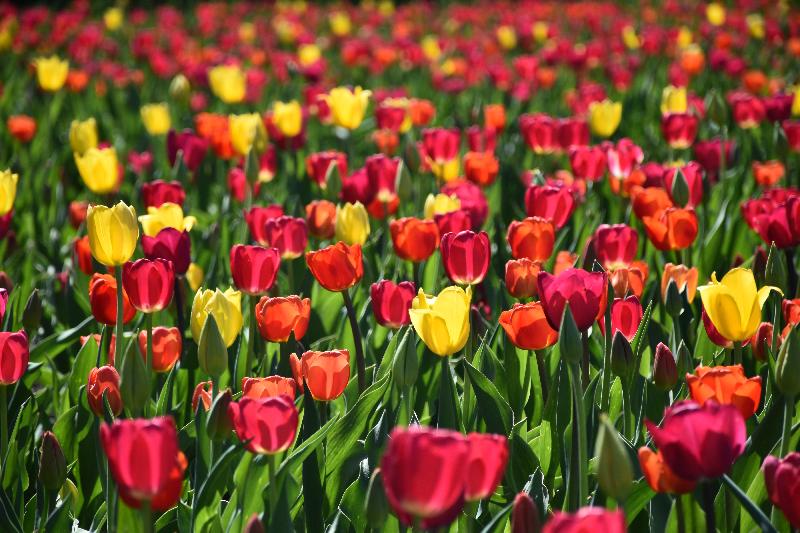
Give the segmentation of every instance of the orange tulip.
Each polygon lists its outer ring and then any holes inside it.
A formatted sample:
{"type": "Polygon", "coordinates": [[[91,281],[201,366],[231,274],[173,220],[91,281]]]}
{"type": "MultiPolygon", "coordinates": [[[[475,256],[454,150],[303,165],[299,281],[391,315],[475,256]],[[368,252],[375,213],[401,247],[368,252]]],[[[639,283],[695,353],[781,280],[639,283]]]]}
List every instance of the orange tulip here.
{"type": "Polygon", "coordinates": [[[528,350],[538,350],[554,345],[559,335],[549,324],[545,316],[541,302],[532,302],[525,304],[514,304],[512,309],[503,311],[500,315],[499,322],[505,331],[509,339],[517,347],[528,350]]]}
{"type": "Polygon", "coordinates": [[[555,230],[551,221],[538,217],[528,217],[521,221],[512,221],[508,228],[507,239],[511,249],[512,256],[517,259],[524,257],[534,261],[546,261],[552,253],[555,241],[555,230]]]}
{"type": "Polygon", "coordinates": [[[553,270],[553,274],[557,275],[566,270],[575,267],[575,264],[578,258],[578,255],[565,250],[557,252],[555,264],[553,270]]]}
{"type": "Polygon", "coordinates": [[[330,291],[335,292],[343,291],[355,285],[361,278],[363,274],[362,249],[359,244],[348,245],[340,241],[323,249],[306,252],[306,261],[309,269],[321,286],[330,291]]]}
{"type": "Polygon", "coordinates": [[[301,358],[302,377],[313,398],[317,400],[327,401],[336,399],[345,391],[350,375],[350,366],[349,361],[350,355],[348,350],[334,350],[330,351],[306,351],[301,358]]]}
{"type": "Polygon", "coordinates": [[[211,380],[198,383],[194,390],[192,397],[192,411],[196,412],[199,404],[201,401],[205,411],[208,411],[211,407],[213,399],[213,384],[211,380]]]}
{"type": "Polygon", "coordinates": [[[306,217],[306,221],[309,232],[314,236],[321,239],[329,239],[334,237],[336,213],[336,204],[327,200],[315,200],[305,206],[306,217]]]}
{"type": "Polygon", "coordinates": [[[665,189],[658,187],[639,188],[635,187],[631,190],[633,211],[637,217],[641,219],[647,216],[653,216],[661,211],[674,206],[670,197],[665,189]]]}
{"type": "Polygon", "coordinates": [[[490,152],[470,152],[466,153],[463,160],[465,177],[470,181],[482,187],[485,187],[493,183],[499,171],[499,163],[496,157],[490,152]]]}
{"type": "Polygon", "coordinates": [[[258,329],[264,339],[271,342],[287,342],[292,332],[296,340],[300,340],[305,334],[309,324],[311,305],[310,299],[292,295],[287,297],[262,297],[257,304],[255,310],[258,329]]]}
{"type": "Polygon", "coordinates": [[[609,278],[614,289],[615,297],[623,298],[629,293],[641,298],[648,275],[649,271],[647,264],[642,261],[634,261],[629,264],[612,269],[608,269],[609,278]]]}
{"type": "Polygon", "coordinates": [[[484,126],[487,128],[491,128],[501,132],[504,129],[506,121],[506,114],[504,106],[501,104],[490,104],[485,106],[484,111],[484,126]]]}
{"type": "Polygon", "coordinates": [[[660,452],[655,452],[646,446],[639,449],[638,454],[641,469],[648,484],[655,492],[662,493],[683,494],[692,492],[696,486],[696,482],[683,479],[676,475],[663,460],[663,458],[660,452]]]}
{"type": "Polygon", "coordinates": [[[14,115],[8,118],[7,123],[8,130],[11,135],[19,141],[23,143],[27,143],[31,141],[36,134],[37,126],[36,120],[34,118],[27,115],[14,115]]]}
{"type": "Polygon", "coordinates": [[[424,126],[431,122],[436,113],[434,105],[431,101],[423,99],[410,99],[408,103],[408,113],[412,123],[415,126],[424,126]]]}
{"type": "Polygon", "coordinates": [[[674,280],[680,293],[686,292],[688,302],[692,303],[696,293],[698,281],[698,271],[696,267],[689,268],[684,265],[675,265],[671,263],[667,263],[664,267],[661,282],[661,290],[662,298],[666,299],[666,295],[669,282],[674,280]]]}
{"type": "Polygon", "coordinates": [[[267,377],[244,377],[242,380],[242,393],[243,397],[249,397],[254,399],[258,399],[275,396],[284,395],[288,396],[294,401],[297,384],[294,379],[276,375],[267,377]]]}
{"type": "Polygon", "coordinates": [[[541,263],[525,258],[514,260],[510,260],[506,263],[505,272],[505,281],[506,287],[509,293],[516,298],[524,298],[535,297],[537,293],[537,277],[541,269],[541,263]]]}
{"type": "Polygon", "coordinates": [[[721,404],[733,404],[745,419],[750,418],[756,411],[760,403],[762,384],[760,376],[746,378],[742,365],[732,365],[734,366],[697,367],[694,374],[687,374],[686,379],[692,399],[703,405],[707,400],[712,399],[721,404]]]}
{"type": "Polygon", "coordinates": [[[432,255],[438,247],[440,239],[437,225],[434,220],[423,220],[411,217],[397,219],[390,222],[390,230],[394,249],[398,257],[415,262],[423,261],[432,255]]]}
{"type": "Polygon", "coordinates": [[[771,161],[761,162],[756,161],[752,163],[752,167],[753,175],[757,184],[763,187],[770,187],[778,183],[785,175],[785,167],[779,160],[769,160],[771,161]]]}
{"type": "Polygon", "coordinates": [[[113,366],[107,365],[99,368],[93,368],[89,373],[86,387],[87,401],[93,412],[98,416],[104,416],[105,411],[104,402],[104,396],[108,401],[111,412],[115,415],[119,415],[123,407],[120,390],[120,377],[116,369],[113,366]]]}
{"type": "MultiPolygon", "coordinates": [[[[175,327],[171,327],[155,326],[152,332],[152,344],[153,348],[152,361],[152,369],[156,372],[169,372],[173,367],[181,355],[182,347],[182,342],[179,330],[175,327]]],[[[139,332],[138,341],[139,349],[142,356],[146,361],[147,347],[147,332],[144,330],[139,332]]]]}
{"type": "Polygon", "coordinates": [[[694,241],[698,232],[698,221],[694,209],[690,208],[667,208],[655,216],[646,216],[642,218],[648,237],[658,250],[680,250],[689,247],[694,241]]]}
{"type": "MultiPolygon", "coordinates": [[[[117,303],[117,282],[113,275],[95,273],[92,277],[89,284],[89,297],[92,313],[96,320],[103,324],[113,326],[116,324],[117,303]]],[[[123,324],[130,322],[135,317],[136,311],[130,302],[127,293],[123,290],[123,324]]]]}

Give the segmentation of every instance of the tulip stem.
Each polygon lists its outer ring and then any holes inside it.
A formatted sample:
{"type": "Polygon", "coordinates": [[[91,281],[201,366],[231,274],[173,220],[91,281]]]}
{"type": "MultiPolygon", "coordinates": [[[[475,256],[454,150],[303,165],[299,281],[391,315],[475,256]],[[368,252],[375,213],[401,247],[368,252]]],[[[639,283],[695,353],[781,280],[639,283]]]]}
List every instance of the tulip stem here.
{"type": "Polygon", "coordinates": [[[588,464],[588,451],[586,429],[586,420],[583,400],[580,362],[575,362],[568,365],[573,398],[574,408],[573,426],[572,431],[577,437],[572,441],[577,443],[578,452],[576,456],[573,452],[572,457],[577,460],[575,464],[570,465],[570,477],[574,479],[576,489],[572,492],[576,496],[577,502],[576,509],[586,504],[588,493],[588,480],[584,470],[588,464]]]}
{"type": "Polygon", "coordinates": [[[742,343],[738,341],[734,341],[733,346],[733,365],[740,365],[742,362],[742,343]]]}
{"type": "Polygon", "coordinates": [[[145,533],[151,533],[154,531],[153,526],[152,513],[151,509],[151,505],[149,501],[146,500],[142,502],[141,513],[142,515],[143,529],[145,533]]]}
{"type": "Polygon", "coordinates": [[[707,533],[716,533],[716,522],[714,502],[715,496],[715,492],[714,487],[711,481],[706,481],[702,483],[703,506],[706,519],[706,529],[707,533]]]}
{"type": "Polygon", "coordinates": [[[791,434],[792,420],[794,415],[795,401],[795,397],[792,395],[786,395],[784,399],[784,418],[779,457],[783,458],[788,454],[791,434]]]}
{"type": "Polygon", "coordinates": [[[678,533],[685,533],[685,520],[684,513],[683,504],[682,500],[683,498],[681,494],[675,495],[675,500],[677,520],[678,533]]]}
{"type": "MultiPolygon", "coordinates": [[[[252,371],[252,360],[253,356],[256,331],[256,310],[255,312],[256,303],[255,296],[248,296],[249,308],[249,335],[245,359],[245,364],[243,376],[247,378],[252,371]]],[[[234,382],[239,377],[235,376],[234,382]]]]}
{"type": "Polygon", "coordinates": [[[124,309],[123,298],[122,266],[115,266],[115,275],[117,286],[116,311],[116,324],[115,353],[116,357],[122,356],[123,352],[122,344],[123,336],[123,313],[124,309]]]}
{"type": "Polygon", "coordinates": [[[8,421],[7,392],[8,386],[4,385],[0,385],[0,473],[4,473],[5,469],[4,470],[8,444],[8,421]]]}
{"type": "Polygon", "coordinates": [[[343,297],[351,327],[354,340],[356,356],[359,394],[363,393],[366,388],[366,368],[361,334],[352,300],[349,294],[349,290],[346,289],[341,292],[343,297]]]}
{"type": "Polygon", "coordinates": [[[266,454],[267,462],[269,481],[269,499],[270,507],[269,514],[271,520],[276,507],[278,494],[277,491],[275,473],[275,454],[266,454]]]}
{"type": "MultiPolygon", "coordinates": [[[[146,321],[146,339],[147,343],[146,350],[146,366],[148,379],[146,385],[148,389],[147,393],[148,399],[151,397],[152,391],[151,385],[153,376],[152,372],[153,366],[153,341],[152,337],[153,327],[153,313],[146,313],[145,319],[146,321]]],[[[149,400],[146,407],[149,407],[149,400]]]]}

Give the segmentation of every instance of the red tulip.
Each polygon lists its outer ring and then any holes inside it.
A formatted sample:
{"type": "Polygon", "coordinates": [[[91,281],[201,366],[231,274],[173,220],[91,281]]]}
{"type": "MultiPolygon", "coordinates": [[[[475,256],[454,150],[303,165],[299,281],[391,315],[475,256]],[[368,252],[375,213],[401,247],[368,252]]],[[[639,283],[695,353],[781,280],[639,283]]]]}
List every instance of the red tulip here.
{"type": "Polygon", "coordinates": [[[94,272],[94,264],[89,243],[89,236],[83,236],[75,239],[73,242],[73,247],[74,257],[73,261],[77,263],[79,269],[86,275],[92,275],[94,272]]]}
{"type": "Polygon", "coordinates": [[[800,508],[797,504],[800,499],[800,458],[800,452],[791,452],[783,460],[770,455],[765,459],[762,466],[766,488],[771,502],[782,511],[787,520],[794,529],[800,528],[800,508]]]}
{"type": "Polygon", "coordinates": [[[94,413],[98,416],[104,416],[104,396],[108,401],[111,411],[115,416],[120,414],[123,408],[120,390],[120,377],[117,371],[113,366],[108,365],[98,368],[93,368],[89,374],[86,388],[87,396],[87,402],[94,413]]]}
{"type": "MultiPolygon", "coordinates": [[[[613,337],[618,330],[630,342],[635,336],[643,316],[643,309],[639,299],[635,296],[630,296],[626,298],[615,298],[611,308],[611,328],[610,335],[613,337]]],[[[602,317],[599,322],[602,333],[606,337],[606,330],[605,317],[602,317]]]]}
{"type": "Polygon", "coordinates": [[[244,169],[240,167],[234,167],[229,170],[227,177],[227,184],[229,193],[236,201],[241,203],[245,202],[249,189],[253,197],[258,196],[261,188],[261,181],[257,181],[253,183],[251,188],[246,175],[244,169]]]}
{"type": "Polygon", "coordinates": [[[550,221],[537,217],[529,217],[521,221],[512,221],[508,227],[507,240],[510,246],[512,255],[515,259],[527,258],[533,261],[546,261],[552,253],[555,242],[555,230],[553,225],[550,221]]]}
{"type": "Polygon", "coordinates": [[[674,149],[685,149],[690,147],[694,141],[697,134],[698,126],[698,118],[694,115],[690,113],[670,113],[663,116],[661,122],[661,127],[664,138],[669,146],[674,149]]]}
{"type": "Polygon", "coordinates": [[[615,146],[612,142],[604,142],[601,146],[605,152],[609,174],[613,177],[619,179],[624,179],[630,176],[636,167],[637,168],[642,161],[644,156],[642,149],[631,140],[626,138],[618,140],[615,146]]]}
{"type": "Polygon", "coordinates": [[[182,231],[172,228],[164,228],[154,237],[142,235],[142,247],[146,258],[153,260],[156,259],[163,259],[172,263],[173,270],[176,275],[184,275],[188,269],[191,262],[191,241],[188,231],[182,231]]]}
{"type": "Polygon", "coordinates": [[[511,533],[538,533],[541,529],[538,510],[534,501],[526,492],[522,491],[516,495],[513,504],[510,521],[511,533]]]}
{"type": "Polygon", "coordinates": [[[625,224],[617,224],[613,225],[601,224],[596,230],[592,239],[593,248],[598,262],[606,269],[612,269],[622,266],[626,266],[632,263],[636,256],[638,248],[638,231],[625,224]]]}
{"type": "Polygon", "coordinates": [[[260,454],[275,454],[284,451],[290,447],[295,439],[298,427],[298,412],[293,401],[284,395],[257,399],[243,397],[237,402],[232,402],[228,407],[228,412],[238,437],[249,451],[260,454]]]}
{"type": "MultiPolygon", "coordinates": [[[[719,138],[703,141],[699,141],[695,143],[693,148],[694,158],[704,169],[709,176],[715,178],[721,167],[723,143],[719,138]]],[[[730,168],[732,163],[734,145],[732,141],[726,141],[724,145],[726,168],[730,168]]]]}
{"type": "Polygon", "coordinates": [[[310,233],[314,236],[320,239],[331,239],[335,233],[336,205],[328,200],[314,200],[305,207],[307,227],[310,233]]]}
{"type": "Polygon", "coordinates": [[[495,150],[497,142],[497,131],[494,127],[488,126],[483,128],[479,126],[472,126],[466,131],[469,150],[473,152],[488,152],[493,153],[495,150]]]}
{"type": "Polygon", "coordinates": [[[471,433],[467,437],[469,448],[469,453],[465,467],[465,490],[464,497],[466,501],[476,501],[484,499],[490,496],[498,486],[504,474],[509,454],[507,438],[502,435],[471,433]]]}
{"type": "Polygon", "coordinates": [[[300,359],[303,381],[315,400],[329,401],[336,399],[344,392],[350,377],[350,355],[348,350],[333,350],[329,351],[306,351],[300,359]]]}
{"type": "Polygon", "coordinates": [[[626,529],[625,515],[622,510],[609,511],[600,507],[583,507],[573,514],[560,511],[556,511],[553,516],[544,526],[541,533],[583,533],[592,532],[615,533],[625,533],[626,529]]]}
{"type": "Polygon", "coordinates": [[[597,181],[602,178],[606,170],[606,156],[602,148],[598,146],[577,146],[569,150],[569,159],[574,178],[592,181],[597,181]]]}
{"type": "Polygon", "coordinates": [[[786,120],[781,124],[786,137],[789,149],[795,152],[800,151],[800,120],[786,120]]]}
{"type": "Polygon", "coordinates": [[[180,182],[176,181],[171,181],[155,180],[148,183],[144,183],[141,190],[142,200],[145,207],[159,207],[165,203],[174,203],[182,206],[185,199],[185,192],[180,182]]]}
{"type": "Polygon", "coordinates": [[[415,262],[420,262],[431,256],[439,246],[439,235],[437,226],[433,220],[424,220],[411,217],[406,217],[391,221],[389,226],[394,250],[399,258],[415,262]]]}
{"type": "Polygon", "coordinates": [[[484,232],[463,231],[458,233],[448,233],[442,236],[441,243],[441,254],[447,275],[455,283],[461,285],[474,285],[482,282],[488,270],[491,252],[488,234],[484,232]]]}
{"type": "Polygon", "coordinates": [[[693,208],[668,208],[653,216],[646,216],[642,219],[649,239],[658,250],[681,250],[691,246],[698,234],[698,220],[693,208]]]}
{"type": "Polygon", "coordinates": [[[789,119],[792,114],[792,106],[794,99],[794,95],[790,93],[775,93],[777,94],[763,97],[762,102],[765,108],[767,118],[771,121],[776,122],[780,122],[789,119]]]}
{"type": "Polygon", "coordinates": [[[123,270],[123,288],[133,306],[144,313],[152,313],[162,310],[168,306],[172,299],[174,286],[174,274],[171,262],[163,259],[140,259],[125,264],[123,270]]]}
{"type": "Polygon", "coordinates": [[[297,384],[294,379],[276,375],[265,377],[244,377],[242,380],[242,397],[247,397],[253,399],[259,399],[278,396],[285,395],[294,401],[297,384]]]}
{"type": "Polygon", "coordinates": [[[532,302],[524,304],[515,303],[512,309],[501,312],[499,319],[499,323],[505,331],[509,339],[517,347],[528,350],[540,350],[553,345],[558,340],[558,332],[551,327],[545,316],[541,302],[532,302]]]}
{"type": "Polygon", "coordinates": [[[327,185],[327,178],[332,169],[330,169],[331,165],[337,165],[339,174],[342,178],[347,175],[347,157],[345,153],[334,151],[322,151],[324,152],[312,153],[306,157],[306,171],[310,178],[322,188],[325,189],[327,185]]]}
{"type": "MultiPolygon", "coordinates": [[[[150,502],[150,507],[152,511],[159,512],[164,512],[176,506],[180,498],[182,491],[184,477],[188,462],[183,452],[178,451],[175,463],[170,470],[167,482],[161,490],[154,496],[150,502]]],[[[120,486],[119,496],[130,507],[137,509],[141,507],[141,503],[128,493],[124,487],[120,486]]]]}
{"type": "Polygon", "coordinates": [[[100,440],[108,460],[109,468],[121,494],[125,494],[127,500],[138,502],[150,502],[168,486],[173,468],[177,465],[179,452],[176,426],[171,416],[150,419],[117,420],[110,425],[103,423],[100,428],[100,440]]]}
{"type": "MultiPolygon", "coordinates": [[[[95,273],[92,277],[89,284],[89,297],[92,313],[96,320],[103,324],[113,326],[116,324],[117,309],[117,282],[113,275],[95,273]]],[[[128,323],[135,317],[136,310],[131,304],[123,284],[123,324],[128,323]]]]}
{"type": "Polygon", "coordinates": [[[524,114],[519,117],[519,125],[522,136],[529,148],[538,154],[547,154],[552,153],[559,148],[558,137],[557,138],[558,128],[557,121],[546,114],[538,113],[536,114],[524,114]]]}
{"type": "Polygon", "coordinates": [[[23,375],[27,369],[29,361],[29,354],[28,337],[24,330],[20,330],[17,332],[0,332],[0,385],[10,385],[16,383],[23,375]]]}
{"type": "Polygon", "coordinates": [[[470,217],[469,212],[463,209],[458,210],[442,214],[434,214],[434,220],[439,230],[439,234],[443,235],[450,232],[457,233],[463,231],[470,230],[472,227],[472,221],[470,217]]]}
{"type": "Polygon", "coordinates": [[[301,256],[304,252],[307,245],[307,232],[306,221],[302,218],[298,218],[286,216],[266,220],[264,228],[264,235],[266,239],[266,245],[277,248],[280,253],[282,259],[294,259],[301,256]]]}
{"type": "Polygon", "coordinates": [[[267,221],[284,216],[283,206],[275,204],[264,207],[260,206],[254,206],[245,212],[245,219],[252,237],[257,243],[263,246],[269,246],[269,241],[265,231],[267,221]]]}
{"type": "Polygon", "coordinates": [[[547,320],[552,328],[559,331],[565,304],[569,301],[569,308],[579,329],[584,330],[588,329],[595,320],[599,320],[604,314],[607,301],[607,276],[605,272],[589,272],[582,269],[570,268],[555,276],[545,272],[541,272],[538,277],[538,291],[547,320]]]}
{"type": "Polygon", "coordinates": [[[379,325],[394,329],[410,324],[409,311],[412,301],[416,294],[416,290],[413,282],[405,281],[396,284],[388,279],[371,284],[370,291],[373,312],[379,325]]]}
{"type": "Polygon", "coordinates": [[[450,196],[455,196],[460,200],[461,208],[469,214],[472,225],[472,229],[480,228],[484,223],[488,215],[488,203],[485,195],[481,187],[469,181],[459,179],[444,184],[440,189],[440,193],[450,196]]]}
{"type": "Polygon", "coordinates": [[[632,207],[635,214],[638,218],[651,217],[659,215],[666,209],[675,207],[667,191],[661,187],[648,187],[646,188],[638,188],[632,191],[632,207]]]}
{"type": "Polygon", "coordinates": [[[280,256],[277,248],[264,248],[260,246],[253,246],[236,244],[230,249],[230,259],[231,273],[236,287],[243,292],[250,295],[257,295],[269,291],[275,283],[280,264],[280,256]]]}
{"type": "Polygon", "coordinates": [[[538,275],[541,270],[541,263],[524,258],[514,260],[510,260],[506,263],[505,270],[505,284],[509,293],[516,298],[523,299],[537,296],[537,281],[538,275]]]}
{"type": "Polygon", "coordinates": [[[646,419],[647,427],[667,466],[678,476],[688,481],[717,478],[728,472],[735,461],[744,450],[747,435],[744,420],[734,405],[721,405],[712,400],[708,401],[702,406],[691,400],[684,400],[676,403],[666,409],[661,428],[646,419]]]}
{"type": "Polygon", "coordinates": [[[761,198],[748,200],[743,203],[741,208],[743,217],[747,223],[762,239],[767,244],[775,243],[778,248],[791,248],[800,244],[800,197],[788,191],[784,200],[778,189],[774,189],[769,193],[765,193],[761,198]]]}
{"type": "MultiPolygon", "coordinates": [[[[689,194],[689,199],[685,207],[696,207],[702,202],[703,194],[703,168],[697,163],[692,161],[687,164],[680,167],[682,173],[688,186],[689,194]]],[[[663,177],[664,187],[672,197],[672,189],[675,177],[679,169],[674,167],[665,170],[663,177]]]]}
{"type": "Polygon", "coordinates": [[[540,217],[551,221],[554,225],[556,230],[561,229],[568,221],[575,207],[575,198],[570,190],[565,187],[559,187],[548,185],[533,185],[527,189],[525,196],[526,213],[528,217],[540,217]]]}
{"type": "Polygon", "coordinates": [[[422,131],[422,145],[426,158],[433,162],[440,164],[448,162],[458,158],[461,140],[459,130],[455,128],[427,128],[422,131]]]}
{"type": "Polygon", "coordinates": [[[373,202],[377,194],[377,183],[373,182],[367,174],[366,168],[361,168],[356,170],[351,174],[347,176],[342,176],[341,185],[340,198],[345,202],[353,203],[358,202],[368,206],[373,202]]]}
{"type": "Polygon", "coordinates": [[[764,105],[760,99],[746,93],[737,92],[731,95],[729,102],[732,108],[733,119],[740,128],[747,129],[753,128],[759,125],[766,117],[766,110],[764,105]]]}
{"type": "MultiPolygon", "coordinates": [[[[152,331],[152,369],[156,372],[169,372],[180,357],[182,350],[182,340],[180,332],[176,327],[155,326],[152,331]]],[[[144,330],[139,332],[138,339],[138,344],[141,355],[146,361],[147,351],[147,332],[144,330]]],[[[111,350],[113,350],[113,341],[111,350]]]]}
{"type": "Polygon", "coordinates": [[[260,299],[255,308],[257,325],[262,338],[271,342],[287,342],[290,335],[294,335],[295,340],[300,340],[306,333],[310,319],[311,303],[309,298],[302,299],[294,294],[287,297],[272,297],[264,296],[260,299]]]}
{"type": "Polygon", "coordinates": [[[364,168],[368,179],[373,185],[375,192],[375,197],[363,205],[369,205],[372,201],[376,201],[381,204],[389,204],[397,198],[396,191],[396,185],[398,173],[402,167],[402,160],[399,158],[390,158],[383,154],[378,154],[367,157],[364,168]]]}
{"type": "Polygon", "coordinates": [[[168,133],[167,140],[167,151],[170,165],[174,166],[179,151],[181,152],[183,161],[187,168],[192,172],[196,170],[202,162],[209,147],[209,142],[202,137],[195,134],[192,130],[186,129],[179,133],[172,130],[168,133]]]}
{"type": "Polygon", "coordinates": [[[587,120],[580,118],[565,118],[557,120],[557,132],[559,144],[562,150],[568,151],[575,147],[588,145],[590,138],[590,131],[587,120]]]}
{"type": "Polygon", "coordinates": [[[339,292],[354,286],[361,278],[363,274],[362,249],[359,243],[349,246],[342,242],[338,242],[323,249],[306,252],[306,262],[312,274],[322,287],[333,292],[339,292]]]}

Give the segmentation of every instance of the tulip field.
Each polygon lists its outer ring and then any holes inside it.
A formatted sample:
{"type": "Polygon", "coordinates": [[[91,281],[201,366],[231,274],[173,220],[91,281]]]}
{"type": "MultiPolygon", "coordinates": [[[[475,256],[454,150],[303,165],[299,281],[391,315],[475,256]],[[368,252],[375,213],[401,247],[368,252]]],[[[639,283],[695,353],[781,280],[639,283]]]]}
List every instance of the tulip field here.
{"type": "Polygon", "coordinates": [[[0,2],[0,532],[226,533],[230,532],[461,533],[782,532],[800,531],[800,301],[798,271],[800,236],[800,9],[788,0],[405,2],[104,2],[0,2]]]}

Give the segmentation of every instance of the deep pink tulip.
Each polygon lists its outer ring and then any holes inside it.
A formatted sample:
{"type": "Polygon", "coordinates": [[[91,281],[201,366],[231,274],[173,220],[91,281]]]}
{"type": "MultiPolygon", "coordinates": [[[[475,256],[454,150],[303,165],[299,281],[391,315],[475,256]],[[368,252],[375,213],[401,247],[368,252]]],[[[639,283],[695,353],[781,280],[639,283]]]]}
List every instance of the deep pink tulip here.
{"type": "Polygon", "coordinates": [[[172,228],[164,228],[154,237],[142,235],[142,247],[146,258],[153,260],[158,259],[162,259],[172,263],[173,270],[176,275],[182,275],[186,273],[191,262],[191,241],[188,231],[182,231],[172,228]]]}
{"type": "Polygon", "coordinates": [[[533,185],[526,190],[525,199],[526,213],[528,217],[536,216],[550,220],[554,225],[556,230],[561,229],[568,221],[576,205],[575,198],[569,189],[565,187],[558,187],[550,185],[533,185]]]}
{"type": "Polygon", "coordinates": [[[605,310],[607,298],[607,277],[605,272],[589,272],[583,269],[569,268],[557,275],[541,272],[538,277],[538,292],[547,319],[553,329],[559,331],[565,305],[569,301],[569,307],[579,329],[586,330],[597,320],[601,318],[605,310]]]}
{"type": "Polygon", "coordinates": [[[131,303],[136,309],[145,313],[152,313],[162,310],[168,306],[172,299],[174,286],[174,272],[172,262],[160,259],[142,259],[126,263],[123,268],[123,287],[131,303]]]}
{"type": "Polygon", "coordinates": [[[29,354],[28,337],[24,330],[20,330],[17,332],[0,332],[0,385],[10,385],[16,383],[23,375],[28,367],[29,359],[29,354]]]}
{"type": "Polygon", "coordinates": [[[488,234],[484,232],[463,231],[458,233],[448,233],[442,236],[440,249],[447,276],[455,283],[461,285],[474,285],[482,282],[488,270],[491,252],[488,234]]]}
{"type": "Polygon", "coordinates": [[[394,329],[410,324],[409,311],[413,299],[416,295],[416,290],[413,282],[405,281],[396,284],[389,280],[382,280],[371,285],[370,292],[373,312],[378,323],[383,326],[394,329]]]}

